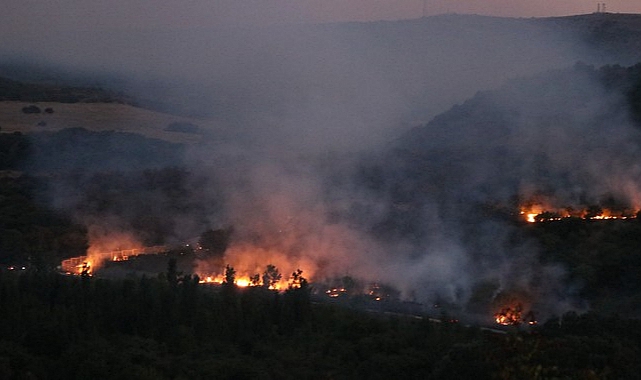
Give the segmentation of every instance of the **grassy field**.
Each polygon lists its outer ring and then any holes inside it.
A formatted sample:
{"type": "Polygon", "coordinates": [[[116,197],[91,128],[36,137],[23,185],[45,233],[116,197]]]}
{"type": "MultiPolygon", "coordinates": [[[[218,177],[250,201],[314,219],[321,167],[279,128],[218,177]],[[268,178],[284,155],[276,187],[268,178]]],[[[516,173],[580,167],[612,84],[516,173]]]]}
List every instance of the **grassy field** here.
{"type": "Polygon", "coordinates": [[[165,128],[171,123],[177,122],[194,124],[206,129],[211,122],[167,114],[135,107],[129,105],[110,103],[68,103],[46,102],[33,103],[9,101],[1,101],[0,106],[0,127],[2,132],[15,132],[57,131],[61,129],[81,127],[89,130],[98,131],[110,130],[114,131],[138,133],[147,137],[180,143],[193,143],[201,139],[200,135],[196,134],[166,131],[165,128]],[[44,111],[45,108],[52,108],[54,113],[24,114],[22,108],[34,104],[44,111]]]}

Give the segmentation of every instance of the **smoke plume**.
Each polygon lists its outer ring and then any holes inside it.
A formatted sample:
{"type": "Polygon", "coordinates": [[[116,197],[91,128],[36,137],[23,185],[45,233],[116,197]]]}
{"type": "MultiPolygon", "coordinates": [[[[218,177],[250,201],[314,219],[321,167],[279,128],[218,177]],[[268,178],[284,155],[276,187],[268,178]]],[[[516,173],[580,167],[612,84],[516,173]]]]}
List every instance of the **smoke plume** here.
{"type": "MultiPolygon", "coordinates": [[[[622,99],[604,89],[589,69],[565,69],[580,59],[589,62],[605,59],[585,46],[576,36],[549,23],[470,16],[441,16],[432,18],[397,22],[352,23],[244,29],[88,33],[71,39],[64,33],[10,42],[9,48],[15,55],[51,62],[71,69],[76,80],[93,71],[113,81],[107,82],[140,98],[142,104],[200,117],[205,131],[201,142],[188,146],[176,165],[187,169],[178,194],[170,189],[154,190],[152,181],[128,203],[119,201],[122,217],[133,211],[147,212],[172,241],[193,241],[203,230],[233,227],[232,241],[225,257],[238,271],[250,274],[273,262],[286,273],[299,268],[315,282],[347,275],[366,281],[392,284],[407,297],[424,303],[443,302],[466,307],[478,301],[489,302],[501,291],[522,291],[553,314],[573,302],[561,268],[539,263],[536,244],[523,237],[515,227],[487,210],[497,205],[509,208],[519,199],[545,195],[571,205],[611,196],[638,207],[638,135],[622,110],[622,99]],[[163,204],[157,214],[145,202],[163,204]]],[[[67,197],[60,207],[77,208],[78,197],[67,197]]],[[[204,260],[197,264],[202,271],[213,270],[204,260]]]]}

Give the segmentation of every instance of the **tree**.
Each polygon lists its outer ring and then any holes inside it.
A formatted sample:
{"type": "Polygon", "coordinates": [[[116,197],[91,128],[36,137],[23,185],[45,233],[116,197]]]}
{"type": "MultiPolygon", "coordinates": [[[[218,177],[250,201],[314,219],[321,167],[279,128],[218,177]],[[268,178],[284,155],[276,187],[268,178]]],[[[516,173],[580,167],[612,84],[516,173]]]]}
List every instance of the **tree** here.
{"type": "Polygon", "coordinates": [[[274,289],[280,280],[281,280],[282,276],[276,266],[268,264],[262,278],[263,282],[263,285],[265,288],[274,289]]]}
{"type": "Polygon", "coordinates": [[[308,283],[307,279],[302,276],[303,271],[299,269],[298,269],[292,273],[288,287],[289,290],[298,289],[304,290],[308,287],[308,283]]]}
{"type": "Polygon", "coordinates": [[[250,282],[252,286],[256,286],[260,285],[260,275],[258,272],[250,277],[250,282]]]}
{"type": "Polygon", "coordinates": [[[224,276],[222,286],[222,293],[224,297],[224,301],[229,309],[228,312],[232,314],[230,314],[230,318],[235,318],[236,313],[235,309],[236,307],[235,292],[236,294],[235,276],[236,272],[234,268],[228,264],[227,264],[225,268],[224,276]]]}
{"type": "Polygon", "coordinates": [[[300,323],[306,321],[311,313],[310,304],[310,293],[307,279],[302,276],[302,270],[298,269],[293,272],[285,294],[284,316],[284,324],[292,326],[291,323],[300,323]]]}
{"type": "Polygon", "coordinates": [[[225,270],[223,284],[226,285],[230,286],[234,285],[235,281],[235,276],[236,272],[234,268],[228,264],[227,264],[225,268],[225,270]]]}
{"type": "Polygon", "coordinates": [[[556,220],[561,218],[561,214],[554,212],[546,211],[540,214],[539,214],[534,217],[534,220],[538,222],[556,220]]]}
{"type": "Polygon", "coordinates": [[[167,273],[167,279],[169,283],[173,285],[177,284],[178,280],[177,264],[177,260],[174,257],[170,258],[168,262],[167,273]]]}

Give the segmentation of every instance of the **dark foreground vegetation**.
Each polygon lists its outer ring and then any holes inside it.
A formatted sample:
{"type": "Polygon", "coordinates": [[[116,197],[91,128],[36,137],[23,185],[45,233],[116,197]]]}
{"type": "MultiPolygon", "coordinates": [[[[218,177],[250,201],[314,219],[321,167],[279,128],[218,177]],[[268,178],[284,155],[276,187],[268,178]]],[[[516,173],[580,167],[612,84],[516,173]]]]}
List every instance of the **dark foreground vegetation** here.
{"type": "MultiPolygon", "coordinates": [[[[261,288],[238,289],[232,286],[216,287],[201,285],[191,275],[179,279],[175,273],[121,280],[63,276],[52,270],[65,257],[82,255],[87,247],[87,229],[72,217],[73,212],[95,219],[108,215],[119,215],[122,227],[135,233],[146,244],[163,244],[178,220],[204,219],[207,209],[193,199],[206,199],[196,192],[206,185],[195,183],[186,170],[167,165],[179,165],[183,154],[179,146],[114,132],[93,132],[77,128],[45,135],[0,134],[0,367],[0,379],[271,379],[275,378],[344,379],[410,378],[429,379],[453,378],[496,379],[578,378],[632,379],[641,377],[639,320],[641,300],[641,221],[593,221],[576,219],[516,226],[515,238],[536,242],[544,261],[561,264],[569,273],[568,281],[595,312],[582,315],[565,313],[529,330],[491,331],[455,323],[431,322],[425,318],[350,310],[327,304],[312,304],[306,288],[277,293],[261,288]],[[66,209],[52,209],[48,198],[54,189],[68,195],[66,209]]],[[[624,107],[637,123],[641,114],[641,66],[592,68],[579,65],[572,70],[600,78],[610,90],[624,95],[624,107]]],[[[398,204],[420,205],[429,179],[419,159],[439,167],[440,162],[416,149],[404,169],[397,171],[403,182],[390,175],[393,198],[398,204]]],[[[420,207],[404,207],[368,232],[390,239],[422,234],[420,207]]],[[[490,109],[483,94],[434,122],[444,127],[464,113],[490,109]]],[[[434,128],[412,131],[410,148],[422,147],[421,133],[436,133],[434,128]]],[[[385,182],[371,172],[371,188],[385,189],[385,182]]],[[[450,180],[456,171],[450,169],[443,178],[450,180]]],[[[226,240],[226,236],[213,236],[211,240],[226,240]]]]}
{"type": "Polygon", "coordinates": [[[641,326],[634,322],[614,317],[602,318],[589,314],[580,316],[568,314],[528,332],[514,330],[504,334],[463,326],[457,323],[438,323],[411,317],[361,312],[310,302],[308,287],[292,289],[280,294],[261,288],[238,289],[232,286],[213,287],[196,283],[197,279],[189,276],[177,279],[170,272],[158,276],[115,281],[86,277],[71,277],[53,273],[2,270],[0,274],[0,379],[256,379],[299,378],[312,379],[399,378],[431,379],[472,378],[479,379],[593,378],[636,379],[641,372],[640,353],[641,326]]]}
{"type": "Polygon", "coordinates": [[[581,299],[589,300],[591,308],[603,315],[618,314],[624,316],[637,318],[641,317],[641,239],[641,219],[602,221],[587,221],[574,218],[569,218],[564,220],[540,223],[535,223],[527,227],[528,232],[542,247],[542,259],[551,263],[562,263],[568,272],[570,282],[579,284],[581,299]]]}

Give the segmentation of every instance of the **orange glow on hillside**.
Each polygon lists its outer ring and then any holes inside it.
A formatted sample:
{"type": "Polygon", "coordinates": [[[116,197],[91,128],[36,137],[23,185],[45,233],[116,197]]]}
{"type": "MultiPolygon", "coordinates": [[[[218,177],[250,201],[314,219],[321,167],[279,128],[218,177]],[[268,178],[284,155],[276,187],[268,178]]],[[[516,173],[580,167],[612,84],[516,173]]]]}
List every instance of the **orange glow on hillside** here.
{"type": "Polygon", "coordinates": [[[589,208],[576,209],[572,208],[559,208],[551,206],[547,206],[540,204],[529,204],[520,207],[519,213],[523,220],[530,223],[556,221],[568,218],[577,218],[587,220],[617,220],[634,219],[640,211],[638,208],[632,208],[616,210],[594,206],[589,208]]]}
{"type": "Polygon", "coordinates": [[[84,274],[89,275],[93,274],[108,261],[127,261],[131,257],[143,254],[155,254],[167,251],[165,246],[161,246],[145,247],[128,234],[120,233],[114,234],[102,235],[98,237],[94,234],[90,238],[90,244],[86,255],[70,258],[62,261],[60,267],[63,273],[78,275],[84,274]]]}
{"type": "MultiPolygon", "coordinates": [[[[201,277],[199,283],[216,284],[224,284],[224,275],[220,274],[222,275],[201,277]]],[[[236,278],[234,282],[236,286],[243,287],[255,286],[259,286],[261,284],[253,284],[249,277],[243,277],[239,278],[236,278]]]]}
{"type": "MultiPolygon", "coordinates": [[[[278,282],[272,286],[267,287],[271,290],[282,291],[291,287],[295,288],[298,287],[297,285],[292,283],[292,278],[288,275],[283,275],[283,278],[278,282]]],[[[252,278],[245,276],[241,277],[236,277],[234,281],[235,285],[242,288],[258,286],[263,286],[262,280],[258,281],[254,281],[252,278]]],[[[216,276],[208,276],[201,278],[200,283],[205,284],[213,284],[222,285],[225,280],[223,275],[218,275],[216,276]]]]}
{"type": "MultiPolygon", "coordinates": [[[[286,290],[290,284],[291,275],[301,267],[304,271],[303,276],[307,279],[312,278],[317,268],[316,264],[312,260],[301,255],[287,255],[280,251],[273,249],[261,248],[246,244],[239,244],[228,249],[224,257],[224,263],[235,269],[235,285],[242,287],[263,285],[263,276],[268,265],[274,265],[282,278],[269,288],[275,290],[286,290]]],[[[205,258],[197,261],[196,272],[203,283],[210,283],[223,284],[225,267],[220,259],[209,259],[205,258]]]]}

